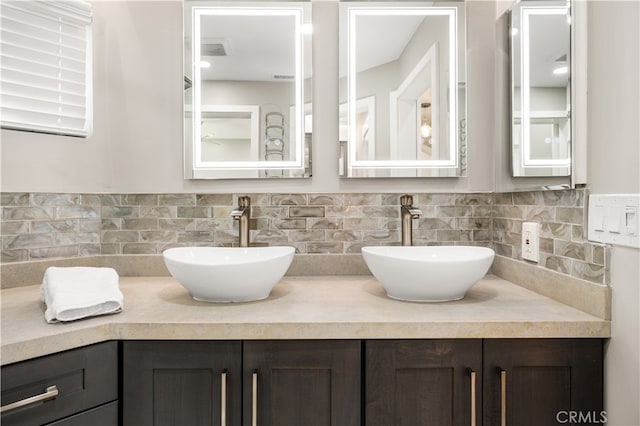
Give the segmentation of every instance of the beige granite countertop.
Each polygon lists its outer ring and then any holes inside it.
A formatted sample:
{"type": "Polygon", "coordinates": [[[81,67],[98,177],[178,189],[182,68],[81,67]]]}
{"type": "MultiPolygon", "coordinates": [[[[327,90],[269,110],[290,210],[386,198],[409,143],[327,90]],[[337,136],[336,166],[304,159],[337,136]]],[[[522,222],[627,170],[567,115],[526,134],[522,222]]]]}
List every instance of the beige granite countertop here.
{"type": "Polygon", "coordinates": [[[588,314],[488,274],[460,301],[440,303],[416,303],[396,301],[387,297],[379,283],[371,276],[346,276],[284,277],[266,300],[251,303],[219,304],[194,301],[185,289],[171,277],[121,277],[120,285],[124,295],[125,307],[122,313],[67,323],[47,324],[44,319],[44,306],[41,302],[39,286],[28,286],[2,290],[0,352],[2,365],[106,340],[160,339],[164,340],[297,339],[452,338],[605,338],[610,336],[610,322],[588,314]]]}

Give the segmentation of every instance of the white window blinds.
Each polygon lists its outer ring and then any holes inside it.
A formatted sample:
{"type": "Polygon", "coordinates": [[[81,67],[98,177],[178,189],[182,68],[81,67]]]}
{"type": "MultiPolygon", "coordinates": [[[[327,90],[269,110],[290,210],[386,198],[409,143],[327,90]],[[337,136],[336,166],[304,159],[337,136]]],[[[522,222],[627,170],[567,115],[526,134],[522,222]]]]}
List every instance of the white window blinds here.
{"type": "Polygon", "coordinates": [[[0,121],[3,128],[85,137],[92,133],[92,74],[91,29],[92,14],[90,4],[76,0],[68,1],[3,0],[0,4],[0,121]]]}

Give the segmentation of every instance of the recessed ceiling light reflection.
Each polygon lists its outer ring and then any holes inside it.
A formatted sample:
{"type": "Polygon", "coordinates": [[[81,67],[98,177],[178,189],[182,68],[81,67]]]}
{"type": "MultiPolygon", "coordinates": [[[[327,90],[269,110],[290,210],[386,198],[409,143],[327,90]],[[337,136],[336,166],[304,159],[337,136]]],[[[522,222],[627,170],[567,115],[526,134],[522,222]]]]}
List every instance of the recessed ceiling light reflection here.
{"type": "Polygon", "coordinates": [[[553,70],[553,74],[556,75],[560,75],[567,74],[568,72],[568,66],[564,65],[562,66],[557,67],[553,70]]]}

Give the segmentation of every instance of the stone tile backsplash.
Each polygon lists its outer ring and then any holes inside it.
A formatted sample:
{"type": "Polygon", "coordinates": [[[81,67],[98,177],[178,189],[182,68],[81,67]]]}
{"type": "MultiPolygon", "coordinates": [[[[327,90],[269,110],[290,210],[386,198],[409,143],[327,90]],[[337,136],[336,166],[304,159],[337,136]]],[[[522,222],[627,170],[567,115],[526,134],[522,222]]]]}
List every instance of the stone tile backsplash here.
{"type": "Polygon", "coordinates": [[[101,251],[101,211],[102,197],[98,195],[88,194],[1,193],[2,215],[1,227],[2,241],[2,263],[57,258],[66,258],[99,255],[101,251]]]}
{"type": "Polygon", "coordinates": [[[504,193],[495,194],[493,213],[492,239],[496,253],[506,257],[521,260],[521,234],[522,223],[528,221],[541,223],[540,258],[539,266],[599,284],[609,284],[609,248],[603,245],[587,242],[586,237],[586,214],[587,194],[585,190],[573,190],[571,191],[543,191],[504,193]]]}
{"type": "MultiPolygon", "coordinates": [[[[363,245],[398,245],[400,241],[400,193],[313,193],[207,194],[80,194],[2,193],[2,263],[100,255],[157,254],[170,247],[190,245],[211,246],[234,246],[238,240],[238,224],[230,216],[239,195],[250,195],[252,204],[251,240],[254,245],[292,245],[300,253],[359,253],[363,245]]],[[[609,249],[585,242],[583,225],[585,218],[585,191],[577,190],[510,193],[436,194],[428,193],[414,194],[414,204],[422,210],[422,217],[414,222],[414,245],[452,244],[493,246],[499,255],[520,260],[521,225],[524,220],[542,222],[541,257],[540,266],[601,284],[607,282],[606,267],[609,249]]]]}
{"type": "MultiPolygon", "coordinates": [[[[11,262],[96,255],[135,254],[158,254],[170,247],[189,245],[234,246],[238,239],[238,224],[230,216],[240,194],[80,194],[2,193],[2,262],[11,262]]],[[[400,244],[400,194],[267,194],[251,194],[251,242],[257,245],[292,245],[301,253],[358,253],[363,245],[400,244]]],[[[414,194],[414,202],[424,213],[414,224],[414,244],[472,244],[489,245],[491,241],[491,218],[493,194],[414,194]]]]}

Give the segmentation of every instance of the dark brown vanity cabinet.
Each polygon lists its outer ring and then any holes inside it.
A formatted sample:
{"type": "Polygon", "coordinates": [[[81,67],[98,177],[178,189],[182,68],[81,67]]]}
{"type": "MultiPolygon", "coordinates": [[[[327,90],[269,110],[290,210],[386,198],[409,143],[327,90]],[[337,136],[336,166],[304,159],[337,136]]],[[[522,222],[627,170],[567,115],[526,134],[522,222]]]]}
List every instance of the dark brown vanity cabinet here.
{"type": "Polygon", "coordinates": [[[239,396],[241,389],[242,343],[238,341],[124,341],[122,360],[122,401],[123,425],[128,426],[196,425],[201,426],[225,426],[240,425],[241,417],[241,402],[239,396]]]}
{"type": "Polygon", "coordinates": [[[603,424],[603,339],[499,339],[471,340],[457,339],[453,340],[386,340],[365,342],[365,425],[370,426],[430,425],[541,426],[567,424],[603,424]]]}
{"type": "Polygon", "coordinates": [[[118,346],[117,342],[110,341],[4,366],[1,368],[2,410],[0,423],[4,426],[22,425],[26,426],[43,425],[70,426],[118,426],[118,346]]]}
{"type": "Polygon", "coordinates": [[[527,426],[577,424],[601,425],[606,417],[603,411],[603,339],[489,339],[484,342],[484,425],[508,425],[527,426]]]}
{"type": "Polygon", "coordinates": [[[482,408],[482,340],[370,340],[365,342],[365,417],[367,426],[420,425],[449,426],[481,424],[482,408]]]}
{"type": "Polygon", "coordinates": [[[360,426],[361,341],[249,341],[241,342],[193,341],[187,342],[169,341],[123,342],[123,422],[125,426],[159,425],[284,426],[312,426],[317,425],[360,426]]]}
{"type": "Polygon", "coordinates": [[[257,425],[268,426],[360,426],[361,396],[361,341],[332,340],[334,341],[249,341],[244,343],[244,370],[243,425],[248,426],[257,425]]]}
{"type": "Polygon", "coordinates": [[[603,339],[484,339],[389,340],[180,341],[125,341],[121,342],[120,375],[118,368],[118,342],[106,342],[2,367],[2,425],[113,426],[175,425],[220,426],[390,426],[417,425],[528,426],[603,423],[603,339]]]}

